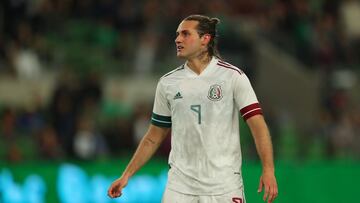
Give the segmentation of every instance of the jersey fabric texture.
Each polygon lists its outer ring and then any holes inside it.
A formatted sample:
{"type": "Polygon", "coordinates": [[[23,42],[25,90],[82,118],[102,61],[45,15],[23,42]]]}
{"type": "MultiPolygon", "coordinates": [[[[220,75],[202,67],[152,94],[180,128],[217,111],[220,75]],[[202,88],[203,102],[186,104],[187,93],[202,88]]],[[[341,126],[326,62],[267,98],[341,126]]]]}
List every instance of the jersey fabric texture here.
{"type": "Polygon", "coordinates": [[[163,76],[159,81],[157,86],[152,116],[151,120],[152,124],[160,127],[171,128],[171,150],[168,161],[170,166],[167,187],[171,189],[185,194],[202,195],[214,195],[223,194],[242,187],[241,164],[242,159],[241,154],[239,128],[239,114],[246,120],[251,117],[262,113],[258,100],[248,79],[242,70],[228,63],[213,57],[209,64],[199,76],[185,64],[163,76]]]}

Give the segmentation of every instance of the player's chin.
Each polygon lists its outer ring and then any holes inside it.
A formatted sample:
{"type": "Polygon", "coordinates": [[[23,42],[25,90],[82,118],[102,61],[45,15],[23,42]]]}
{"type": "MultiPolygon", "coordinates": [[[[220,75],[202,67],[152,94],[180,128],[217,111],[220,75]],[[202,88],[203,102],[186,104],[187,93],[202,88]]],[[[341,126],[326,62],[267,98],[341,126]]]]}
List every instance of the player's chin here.
{"type": "Polygon", "coordinates": [[[177,57],[181,59],[183,59],[187,57],[183,54],[179,52],[177,52],[177,57]]]}

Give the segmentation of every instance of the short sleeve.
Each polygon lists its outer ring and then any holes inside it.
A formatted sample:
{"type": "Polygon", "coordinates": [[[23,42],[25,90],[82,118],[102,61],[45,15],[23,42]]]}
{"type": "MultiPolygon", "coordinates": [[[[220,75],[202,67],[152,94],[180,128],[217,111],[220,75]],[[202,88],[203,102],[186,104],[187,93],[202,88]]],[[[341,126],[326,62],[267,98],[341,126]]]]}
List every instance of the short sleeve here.
{"type": "Polygon", "coordinates": [[[158,83],[156,90],[152,115],[151,119],[151,123],[154,125],[161,127],[170,128],[171,126],[171,113],[169,105],[166,96],[164,87],[161,80],[158,83]]]}
{"type": "Polygon", "coordinates": [[[234,75],[233,86],[234,84],[234,99],[237,107],[240,112],[241,115],[245,121],[251,117],[260,114],[262,114],[262,110],[258,101],[255,93],[247,76],[243,73],[239,74],[234,75]]]}

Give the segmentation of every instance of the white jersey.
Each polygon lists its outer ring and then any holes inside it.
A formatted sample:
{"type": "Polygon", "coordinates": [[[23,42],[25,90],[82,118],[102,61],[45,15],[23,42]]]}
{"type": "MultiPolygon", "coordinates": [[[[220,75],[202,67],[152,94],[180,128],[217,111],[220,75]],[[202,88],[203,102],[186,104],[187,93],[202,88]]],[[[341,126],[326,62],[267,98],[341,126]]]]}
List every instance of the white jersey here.
{"type": "Polygon", "coordinates": [[[239,112],[245,120],[262,112],[252,87],[246,75],[237,67],[213,57],[210,63],[199,76],[185,64],[162,77],[158,83],[152,117],[152,124],[157,126],[171,128],[171,151],[169,157],[169,164],[171,168],[168,175],[167,188],[186,194],[201,195],[212,195],[223,194],[238,188],[242,187],[241,164],[242,159],[241,154],[239,130],[239,112]]]}

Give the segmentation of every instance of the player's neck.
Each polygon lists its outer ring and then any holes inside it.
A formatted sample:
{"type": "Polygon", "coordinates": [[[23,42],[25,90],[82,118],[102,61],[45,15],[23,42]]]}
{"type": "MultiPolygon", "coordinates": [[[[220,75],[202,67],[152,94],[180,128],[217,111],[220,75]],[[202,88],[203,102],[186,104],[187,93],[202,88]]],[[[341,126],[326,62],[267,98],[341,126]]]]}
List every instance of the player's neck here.
{"type": "Polygon", "coordinates": [[[204,53],[199,55],[193,58],[187,60],[187,66],[191,69],[197,74],[199,75],[203,72],[210,62],[212,58],[207,52],[204,53]]]}

